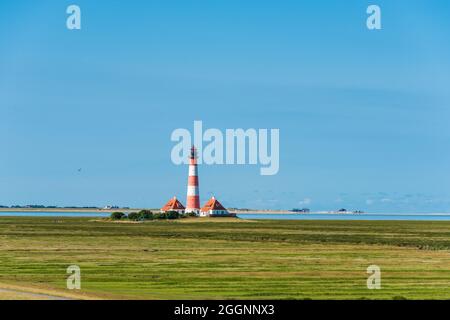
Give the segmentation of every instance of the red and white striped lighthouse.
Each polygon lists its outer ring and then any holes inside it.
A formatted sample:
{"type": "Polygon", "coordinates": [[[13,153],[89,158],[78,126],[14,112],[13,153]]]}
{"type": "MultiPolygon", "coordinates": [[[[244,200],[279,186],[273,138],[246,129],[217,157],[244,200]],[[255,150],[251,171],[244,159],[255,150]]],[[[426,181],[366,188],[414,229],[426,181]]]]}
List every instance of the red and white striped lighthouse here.
{"type": "Polygon", "coordinates": [[[197,162],[197,151],[195,147],[196,146],[192,146],[191,150],[189,166],[188,188],[187,189],[187,203],[185,211],[186,213],[193,212],[199,214],[200,210],[199,187],[198,173],[197,162]]]}

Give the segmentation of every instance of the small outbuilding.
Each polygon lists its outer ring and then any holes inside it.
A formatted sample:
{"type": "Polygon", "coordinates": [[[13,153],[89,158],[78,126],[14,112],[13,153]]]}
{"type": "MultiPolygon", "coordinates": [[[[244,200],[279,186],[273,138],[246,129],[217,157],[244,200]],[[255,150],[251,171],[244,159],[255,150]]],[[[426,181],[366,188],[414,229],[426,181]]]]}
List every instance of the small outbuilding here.
{"type": "Polygon", "coordinates": [[[203,217],[226,217],[235,216],[235,214],[231,213],[214,197],[210,198],[206,203],[200,211],[200,216],[203,217]]]}
{"type": "Polygon", "coordinates": [[[166,212],[173,211],[180,213],[178,214],[182,214],[185,212],[185,208],[181,202],[175,197],[174,197],[168,201],[161,209],[160,211],[162,212],[166,212]]]}

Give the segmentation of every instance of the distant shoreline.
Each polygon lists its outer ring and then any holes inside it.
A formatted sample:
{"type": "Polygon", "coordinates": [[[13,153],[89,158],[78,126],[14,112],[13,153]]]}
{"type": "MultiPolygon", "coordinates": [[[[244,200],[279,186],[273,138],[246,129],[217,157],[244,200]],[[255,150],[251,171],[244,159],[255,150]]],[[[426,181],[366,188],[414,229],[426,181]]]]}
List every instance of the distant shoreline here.
{"type": "MultiPolygon", "coordinates": [[[[142,208],[130,208],[126,209],[122,208],[111,209],[79,208],[0,208],[0,212],[71,212],[90,213],[94,213],[105,212],[103,213],[122,212],[126,213],[133,212],[137,212],[144,209],[142,208]]],[[[251,211],[243,210],[228,210],[232,213],[245,214],[300,214],[298,213],[286,210],[249,210],[251,211]]],[[[161,209],[152,208],[154,209],[146,209],[155,212],[159,211],[161,209]]]]}
{"type": "MultiPolygon", "coordinates": [[[[144,209],[142,208],[130,208],[126,209],[122,208],[111,209],[79,208],[0,208],[0,212],[65,212],[96,213],[102,212],[107,213],[117,212],[117,211],[126,213],[133,212],[137,212],[144,209]]],[[[356,214],[352,212],[343,213],[335,212],[311,212],[307,213],[301,212],[294,212],[286,210],[253,210],[228,210],[232,213],[241,214],[356,214]]],[[[161,209],[152,208],[154,209],[145,209],[152,211],[156,212],[161,209]]]]}
{"type": "MultiPolygon", "coordinates": [[[[230,210],[231,213],[240,214],[250,214],[248,215],[265,214],[270,215],[277,214],[284,215],[288,214],[293,215],[450,215],[450,212],[446,213],[414,213],[416,212],[408,213],[374,213],[366,212],[362,213],[346,212],[326,212],[322,211],[318,212],[294,212],[286,210],[254,210],[249,210],[251,211],[243,210],[230,210]]],[[[103,213],[122,212],[124,213],[137,212],[145,209],[139,208],[122,209],[124,208],[111,209],[78,208],[77,208],[0,208],[0,212],[45,212],[90,213],[103,213]]],[[[157,213],[160,209],[152,208],[154,209],[146,209],[157,213]]]]}
{"type": "MultiPolygon", "coordinates": [[[[128,213],[128,212],[139,211],[143,209],[124,209],[120,208],[114,209],[105,209],[83,208],[0,208],[0,212],[69,212],[92,213],[96,213],[101,212],[110,213],[118,211],[128,213]]],[[[155,209],[150,209],[153,210],[157,210],[155,209]]]]}

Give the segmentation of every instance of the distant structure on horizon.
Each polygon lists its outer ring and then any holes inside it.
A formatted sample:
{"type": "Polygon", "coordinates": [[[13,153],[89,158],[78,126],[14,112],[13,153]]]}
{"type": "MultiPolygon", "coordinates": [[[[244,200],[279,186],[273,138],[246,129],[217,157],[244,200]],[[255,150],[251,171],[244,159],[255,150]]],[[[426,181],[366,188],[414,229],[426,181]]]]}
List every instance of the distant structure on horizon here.
{"type": "Polygon", "coordinates": [[[200,209],[199,186],[198,172],[197,161],[197,149],[193,146],[192,146],[190,155],[189,168],[188,184],[187,191],[187,203],[185,211],[187,213],[191,213],[200,214],[200,209]]]}

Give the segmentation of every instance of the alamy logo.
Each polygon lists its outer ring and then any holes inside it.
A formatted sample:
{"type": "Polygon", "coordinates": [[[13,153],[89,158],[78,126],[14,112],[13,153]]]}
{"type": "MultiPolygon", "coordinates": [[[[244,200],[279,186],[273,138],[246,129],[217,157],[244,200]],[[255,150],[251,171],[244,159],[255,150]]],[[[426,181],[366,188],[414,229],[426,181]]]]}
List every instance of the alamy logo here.
{"type": "Polygon", "coordinates": [[[67,19],[66,21],[66,25],[69,30],[80,30],[81,28],[81,10],[79,6],[75,5],[71,5],[67,7],[66,13],[70,15],[67,19]]]}
{"type": "Polygon", "coordinates": [[[367,9],[367,14],[371,15],[367,18],[366,24],[368,29],[371,30],[381,30],[382,26],[381,25],[381,8],[377,5],[370,5],[367,9]]]}
{"type": "Polygon", "coordinates": [[[70,274],[66,281],[67,289],[72,290],[77,289],[75,290],[80,290],[81,288],[81,270],[79,266],[75,265],[72,265],[67,268],[67,274],[70,274]]]}
{"type": "Polygon", "coordinates": [[[226,129],[224,134],[218,129],[210,128],[203,132],[203,125],[202,121],[194,121],[194,137],[192,138],[190,130],[180,128],[173,131],[171,136],[171,140],[178,143],[172,148],[171,157],[173,163],[177,165],[184,164],[188,164],[190,151],[193,144],[197,149],[197,164],[218,165],[232,165],[236,164],[241,165],[261,165],[260,172],[261,175],[274,175],[278,173],[279,169],[279,129],[261,129],[257,130],[252,128],[248,129],[226,129]],[[208,144],[203,146],[204,141],[208,144]]]}
{"type": "Polygon", "coordinates": [[[381,289],[381,270],[379,266],[375,265],[372,265],[367,268],[367,273],[371,275],[367,278],[367,288],[372,290],[373,289],[381,289]]]}

